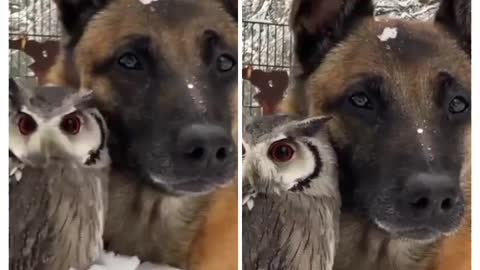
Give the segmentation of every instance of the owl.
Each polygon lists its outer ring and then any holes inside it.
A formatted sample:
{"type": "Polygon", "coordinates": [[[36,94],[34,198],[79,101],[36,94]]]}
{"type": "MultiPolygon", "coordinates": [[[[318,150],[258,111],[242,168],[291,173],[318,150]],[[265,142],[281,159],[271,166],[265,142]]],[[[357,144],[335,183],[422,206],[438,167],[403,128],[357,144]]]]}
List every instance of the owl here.
{"type": "Polygon", "coordinates": [[[103,249],[102,235],[103,231],[110,160],[107,149],[108,130],[104,119],[93,103],[91,92],[85,91],[76,91],[59,87],[44,87],[34,88],[22,87],[10,79],[9,94],[9,150],[11,174],[9,184],[10,199],[9,228],[10,269],[52,270],[87,269],[98,257],[103,249]]]}
{"type": "Polygon", "coordinates": [[[339,193],[336,156],[329,142],[326,127],[329,117],[315,117],[303,119],[287,115],[274,115],[253,119],[244,127],[243,190],[244,204],[242,208],[243,222],[243,270],[268,269],[311,269],[332,270],[339,231],[340,197],[339,193]]]}

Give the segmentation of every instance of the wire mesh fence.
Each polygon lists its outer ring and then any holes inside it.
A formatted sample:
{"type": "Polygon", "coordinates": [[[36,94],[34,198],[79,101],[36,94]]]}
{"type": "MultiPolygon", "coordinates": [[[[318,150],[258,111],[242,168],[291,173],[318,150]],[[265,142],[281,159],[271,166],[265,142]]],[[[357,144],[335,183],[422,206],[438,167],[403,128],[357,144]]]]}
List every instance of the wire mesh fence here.
{"type": "Polygon", "coordinates": [[[44,71],[39,69],[47,68],[49,64],[53,63],[55,56],[55,52],[58,47],[57,43],[60,38],[61,28],[57,16],[56,6],[53,0],[9,0],[9,9],[10,13],[9,20],[9,58],[10,76],[14,77],[29,78],[34,78],[44,71]]]}
{"type": "Polygon", "coordinates": [[[242,35],[243,43],[243,52],[242,56],[243,64],[243,80],[242,84],[243,104],[244,113],[252,116],[272,113],[276,104],[283,95],[288,85],[288,77],[293,61],[292,51],[293,45],[293,40],[290,34],[289,26],[285,24],[249,21],[243,21],[243,31],[242,35]]]}

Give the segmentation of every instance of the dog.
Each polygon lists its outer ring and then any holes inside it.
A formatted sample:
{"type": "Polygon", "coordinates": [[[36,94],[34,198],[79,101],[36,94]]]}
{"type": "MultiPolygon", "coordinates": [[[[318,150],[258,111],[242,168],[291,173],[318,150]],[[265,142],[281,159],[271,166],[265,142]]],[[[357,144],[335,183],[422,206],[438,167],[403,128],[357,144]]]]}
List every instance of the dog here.
{"type": "Polygon", "coordinates": [[[60,55],[49,73],[47,83],[91,89],[111,131],[109,148],[112,159],[112,171],[110,175],[109,206],[104,238],[106,249],[122,254],[136,256],[143,260],[191,269],[205,269],[206,265],[223,265],[219,269],[236,269],[237,245],[237,215],[229,215],[224,219],[218,216],[226,211],[212,212],[218,208],[236,210],[237,202],[235,177],[237,169],[236,139],[237,59],[237,2],[228,0],[141,0],[55,0],[64,32],[60,55]],[[196,257],[201,246],[215,251],[223,239],[228,239],[228,243],[222,243],[222,257],[205,256],[200,259],[196,257]],[[213,238],[209,227],[212,223],[225,229],[213,238]]]}
{"type": "Polygon", "coordinates": [[[293,83],[280,109],[286,112],[310,115],[332,115],[329,132],[339,159],[340,185],[342,204],[340,243],[335,262],[334,269],[381,270],[395,269],[399,270],[454,269],[444,267],[455,265],[455,269],[470,269],[469,171],[471,99],[470,90],[471,63],[470,54],[470,0],[443,0],[433,22],[410,22],[398,20],[375,20],[373,16],[373,2],[366,0],[295,0],[292,7],[291,24],[295,42],[294,51],[297,65],[293,83]]]}

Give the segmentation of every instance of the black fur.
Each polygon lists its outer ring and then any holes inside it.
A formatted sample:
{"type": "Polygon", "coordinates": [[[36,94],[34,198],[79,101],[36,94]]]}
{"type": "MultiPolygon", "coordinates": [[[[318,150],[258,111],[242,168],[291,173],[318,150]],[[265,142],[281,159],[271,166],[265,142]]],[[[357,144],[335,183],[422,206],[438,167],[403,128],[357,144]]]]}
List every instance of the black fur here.
{"type": "Polygon", "coordinates": [[[238,4],[239,0],[219,0],[224,6],[226,11],[236,20],[234,21],[238,21],[238,4]]]}
{"type": "MultiPolygon", "coordinates": [[[[197,124],[205,124],[219,126],[226,132],[231,129],[232,113],[226,106],[230,101],[232,87],[236,82],[236,50],[227,46],[220,38],[217,42],[205,44],[210,52],[211,61],[205,61],[195,73],[194,89],[189,89],[183,74],[179,74],[162,58],[161,54],[152,54],[152,41],[147,37],[130,38],[130,42],[113,53],[111,58],[99,64],[95,70],[97,74],[109,78],[116,90],[116,103],[123,106],[115,110],[115,115],[105,111],[113,138],[110,146],[113,165],[118,168],[131,167],[148,180],[148,173],[155,173],[163,176],[165,180],[184,185],[185,181],[199,183],[205,181],[226,181],[233,176],[236,166],[235,153],[228,153],[228,160],[221,169],[211,169],[207,171],[198,171],[191,163],[185,162],[179,151],[178,139],[183,128],[197,124]],[[125,52],[134,54],[140,64],[139,69],[133,70],[124,68],[119,61],[125,52]],[[233,69],[227,72],[218,72],[216,59],[221,55],[229,55],[234,62],[233,69]],[[190,95],[190,91],[200,91],[204,99],[204,109],[198,107],[190,95]]],[[[232,144],[231,138],[225,143],[232,144]]],[[[193,184],[189,186],[195,188],[193,184]]]]}
{"type": "Polygon", "coordinates": [[[435,22],[445,27],[452,35],[456,36],[459,44],[470,56],[471,54],[471,0],[445,0],[440,2],[441,3],[438,11],[435,18],[435,22]]]}
{"type": "Polygon", "coordinates": [[[60,20],[62,23],[63,29],[67,36],[68,37],[66,47],[74,47],[81,37],[86,26],[90,20],[95,14],[106,6],[111,0],[55,0],[59,14],[60,20]]]}
{"type": "MultiPolygon", "coordinates": [[[[419,173],[439,173],[451,178],[453,186],[460,187],[459,177],[464,158],[463,147],[463,133],[470,120],[470,110],[458,115],[453,115],[448,112],[448,104],[454,96],[462,96],[470,103],[470,93],[452,77],[440,73],[437,94],[434,98],[436,104],[431,114],[432,118],[425,122],[425,131],[432,135],[427,146],[415,138],[417,128],[413,118],[402,112],[401,106],[391,95],[391,89],[377,77],[373,80],[367,77],[365,82],[359,82],[362,91],[367,92],[373,105],[373,110],[358,108],[351,104],[349,97],[354,92],[350,91],[336,102],[335,106],[327,106],[328,113],[344,116],[343,124],[349,132],[350,143],[346,145],[335,145],[339,160],[340,172],[340,186],[342,197],[342,206],[344,210],[366,216],[371,220],[377,220],[400,227],[414,228],[418,226],[431,226],[442,231],[448,231],[458,226],[462,220],[465,202],[463,195],[459,195],[455,210],[439,219],[431,218],[424,220],[405,210],[403,204],[397,204],[405,198],[403,192],[407,180],[419,173]]],[[[419,102],[418,106],[427,106],[428,101],[419,102]]]]}
{"type": "Polygon", "coordinates": [[[373,5],[370,1],[354,0],[338,0],[342,2],[341,7],[337,14],[326,14],[320,9],[322,1],[310,0],[303,0],[298,3],[298,8],[292,10],[291,18],[291,22],[294,33],[294,37],[295,43],[294,48],[296,57],[302,69],[300,76],[304,78],[311,74],[321,63],[328,52],[348,35],[358,22],[361,19],[372,16],[374,12],[373,5]],[[332,18],[329,20],[325,19],[321,25],[315,18],[324,18],[332,18]]]}

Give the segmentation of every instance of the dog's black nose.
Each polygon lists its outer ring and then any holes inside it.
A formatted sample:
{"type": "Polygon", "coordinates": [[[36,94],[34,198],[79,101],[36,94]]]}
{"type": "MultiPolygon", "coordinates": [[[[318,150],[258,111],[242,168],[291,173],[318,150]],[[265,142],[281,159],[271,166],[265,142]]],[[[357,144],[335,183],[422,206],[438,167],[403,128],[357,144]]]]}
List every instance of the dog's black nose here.
{"type": "Polygon", "coordinates": [[[413,218],[418,219],[437,219],[448,218],[457,207],[456,206],[460,200],[461,192],[458,181],[449,176],[442,174],[419,173],[412,176],[408,179],[403,194],[405,208],[409,210],[413,218]]]}
{"type": "Polygon", "coordinates": [[[229,162],[236,158],[235,151],[235,147],[231,136],[227,130],[219,126],[214,125],[194,124],[184,128],[179,132],[178,144],[183,160],[190,165],[192,169],[196,169],[219,170],[229,162]]]}

